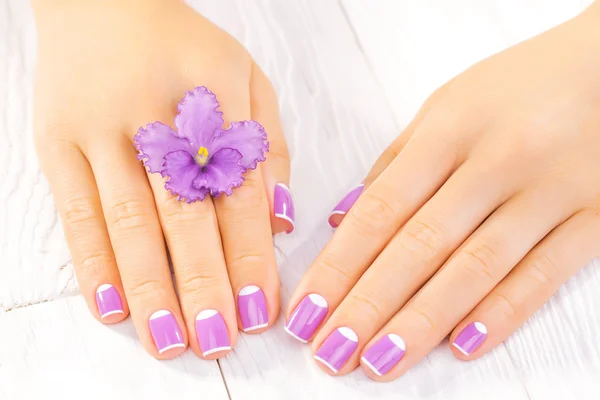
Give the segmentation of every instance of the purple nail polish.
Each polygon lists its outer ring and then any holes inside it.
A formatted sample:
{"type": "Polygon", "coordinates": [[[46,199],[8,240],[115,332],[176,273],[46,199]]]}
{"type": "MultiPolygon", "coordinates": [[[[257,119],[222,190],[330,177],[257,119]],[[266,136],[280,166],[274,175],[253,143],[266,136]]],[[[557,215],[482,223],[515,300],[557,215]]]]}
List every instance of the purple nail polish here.
{"type": "Polygon", "coordinates": [[[168,310],[160,310],[152,314],[149,320],[149,328],[155,344],[160,355],[161,354],[168,350],[179,347],[185,347],[182,335],[174,316],[168,310]]]}
{"type": "Polygon", "coordinates": [[[364,189],[364,184],[360,184],[348,193],[334,208],[330,214],[328,222],[333,228],[337,228],[341,221],[341,217],[345,215],[350,209],[359,197],[364,189]]]}
{"type": "Polygon", "coordinates": [[[123,314],[124,312],[121,299],[119,293],[116,288],[112,285],[108,284],[104,284],[99,286],[96,292],[96,300],[99,313],[100,313],[101,319],[114,314],[123,314]]]}
{"type": "Polygon", "coordinates": [[[328,311],[328,303],[322,296],[313,293],[306,296],[302,300],[291,315],[284,329],[288,333],[293,337],[302,342],[307,343],[325,317],[328,311]]]}
{"type": "Polygon", "coordinates": [[[231,350],[229,335],[224,319],[218,311],[211,309],[200,311],[196,318],[196,331],[203,357],[220,351],[231,350]]]}
{"type": "Polygon", "coordinates": [[[371,347],[366,351],[361,359],[362,362],[377,375],[381,376],[385,374],[395,366],[402,358],[405,352],[405,344],[402,338],[395,334],[389,334],[379,339],[372,347],[371,347]]]}
{"type": "Polygon", "coordinates": [[[238,307],[244,333],[266,327],[268,324],[268,315],[265,296],[263,292],[258,286],[250,285],[241,289],[238,295],[238,307]]]}
{"type": "Polygon", "coordinates": [[[291,226],[286,232],[289,234],[294,230],[295,226],[295,216],[293,200],[289,189],[286,185],[281,183],[277,183],[274,189],[274,213],[276,217],[284,220],[288,222],[291,226]]]}
{"type": "Polygon", "coordinates": [[[483,342],[487,336],[487,329],[483,323],[479,322],[473,322],[465,327],[458,335],[453,342],[453,346],[457,348],[462,353],[467,356],[473,353],[483,342]]]}
{"type": "Polygon", "coordinates": [[[327,337],[314,356],[315,359],[323,364],[336,374],[349,358],[356,349],[358,345],[358,338],[356,333],[348,327],[340,327],[333,332],[327,337]]]}

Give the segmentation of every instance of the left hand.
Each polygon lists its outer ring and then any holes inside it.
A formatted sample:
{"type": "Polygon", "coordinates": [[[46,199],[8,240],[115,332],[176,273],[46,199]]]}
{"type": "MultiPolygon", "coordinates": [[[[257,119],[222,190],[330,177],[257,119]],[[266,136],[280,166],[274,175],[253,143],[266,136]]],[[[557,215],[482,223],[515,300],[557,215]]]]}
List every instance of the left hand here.
{"type": "Polygon", "coordinates": [[[329,221],[340,227],[301,281],[289,304],[287,331],[306,342],[314,336],[313,351],[322,369],[331,374],[346,374],[361,364],[369,377],[382,381],[392,380],[407,371],[450,334],[451,349],[456,357],[467,361],[481,356],[502,342],[544,304],[565,281],[600,252],[600,53],[600,6],[598,2],[581,15],[556,28],[478,63],[433,94],[406,130],[381,157],[364,183],[364,190],[357,188],[343,201],[329,221]]]}

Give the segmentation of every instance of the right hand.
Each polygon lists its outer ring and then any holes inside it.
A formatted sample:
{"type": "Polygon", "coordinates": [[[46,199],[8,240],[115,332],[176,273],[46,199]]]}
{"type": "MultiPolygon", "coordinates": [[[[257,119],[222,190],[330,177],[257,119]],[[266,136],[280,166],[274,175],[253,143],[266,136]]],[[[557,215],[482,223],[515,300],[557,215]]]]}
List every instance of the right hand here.
{"type": "Polygon", "coordinates": [[[198,356],[211,359],[225,355],[236,342],[238,328],[259,333],[275,322],[279,308],[279,284],[271,234],[293,230],[293,206],[287,186],[289,179],[289,157],[278,114],[275,90],[244,48],[234,39],[181,2],[161,0],[98,1],[34,0],[39,49],[34,112],[36,143],[42,167],[50,183],[72,255],[78,282],[92,314],[105,324],[121,321],[130,313],[141,341],[151,356],[170,359],[182,353],[189,344],[198,356]],[[178,201],[164,189],[161,176],[146,173],[131,142],[138,128],[156,120],[173,126],[176,105],[187,90],[206,85],[219,98],[226,122],[256,119],[268,132],[271,150],[263,164],[246,174],[246,182],[231,195],[189,204],[178,201]],[[261,288],[251,296],[265,296],[266,305],[262,311],[255,301],[238,302],[240,317],[236,317],[236,295],[261,288]],[[171,256],[175,283],[170,273],[167,246],[171,256]]]}

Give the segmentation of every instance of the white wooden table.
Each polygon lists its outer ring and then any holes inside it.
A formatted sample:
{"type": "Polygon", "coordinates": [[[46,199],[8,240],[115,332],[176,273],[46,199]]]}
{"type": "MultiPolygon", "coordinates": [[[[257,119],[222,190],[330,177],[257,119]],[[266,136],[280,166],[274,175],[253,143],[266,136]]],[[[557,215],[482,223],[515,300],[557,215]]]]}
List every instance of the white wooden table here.
{"type": "MultiPolygon", "coordinates": [[[[444,343],[404,377],[390,384],[373,384],[358,371],[340,379],[327,376],[314,365],[308,349],[283,333],[281,318],[271,331],[257,336],[241,335],[234,353],[219,362],[198,360],[190,351],[174,361],[158,362],[144,352],[129,321],[107,328],[91,318],[78,291],[70,258],[48,186],[39,169],[32,143],[32,78],[35,65],[35,27],[27,0],[0,0],[0,399],[262,399],[516,399],[600,399],[600,262],[586,268],[566,285],[535,317],[494,352],[475,362],[458,362],[444,343]]],[[[471,63],[578,14],[591,0],[200,0],[191,2],[196,9],[239,39],[250,51],[271,78],[280,96],[282,116],[292,155],[292,189],[295,196],[298,219],[295,234],[275,238],[282,284],[283,307],[302,274],[331,235],[325,216],[337,200],[367,172],[374,159],[405,126],[429,93],[471,63]]]]}

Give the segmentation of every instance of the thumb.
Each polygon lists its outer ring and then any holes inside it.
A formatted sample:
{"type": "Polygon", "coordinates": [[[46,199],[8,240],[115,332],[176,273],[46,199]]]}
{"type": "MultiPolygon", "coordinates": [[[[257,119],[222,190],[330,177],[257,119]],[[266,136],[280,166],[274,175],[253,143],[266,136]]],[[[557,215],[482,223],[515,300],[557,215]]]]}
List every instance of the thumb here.
{"type": "Polygon", "coordinates": [[[386,149],[377,160],[366,177],[360,185],[352,189],[334,208],[329,216],[328,222],[333,228],[337,228],[344,218],[347,213],[358,198],[381,174],[401,152],[406,145],[410,140],[416,130],[426,116],[453,81],[452,79],[431,95],[423,105],[415,117],[400,135],[386,149]]]}
{"type": "Polygon", "coordinates": [[[273,87],[268,79],[257,65],[253,62],[250,84],[251,110],[252,119],[260,123],[266,129],[270,146],[269,151],[266,156],[266,160],[261,167],[266,192],[269,201],[272,233],[286,232],[291,233],[295,227],[295,219],[294,206],[291,192],[289,188],[290,170],[290,158],[279,114],[279,108],[277,96],[273,87]]]}

